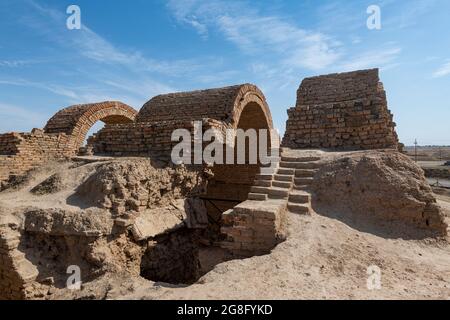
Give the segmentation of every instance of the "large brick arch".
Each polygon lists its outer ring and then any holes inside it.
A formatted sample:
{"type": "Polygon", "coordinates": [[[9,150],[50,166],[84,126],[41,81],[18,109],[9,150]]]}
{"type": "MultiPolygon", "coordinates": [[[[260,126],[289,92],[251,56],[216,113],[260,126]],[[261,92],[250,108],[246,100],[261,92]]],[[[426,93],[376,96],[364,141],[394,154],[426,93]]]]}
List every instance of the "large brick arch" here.
{"type": "Polygon", "coordinates": [[[70,138],[69,142],[71,150],[76,153],[78,149],[82,145],[87,133],[94,124],[98,121],[102,121],[108,124],[112,124],[129,123],[133,122],[138,112],[131,107],[123,103],[115,101],[104,102],[71,106],[61,110],[54,115],[47,123],[44,129],[45,133],[53,134],[58,133],[66,133],[70,138]]]}
{"type": "MultiPolygon", "coordinates": [[[[216,120],[231,128],[247,130],[248,129],[273,129],[272,117],[264,95],[254,84],[243,84],[228,87],[186,92],[166,94],[157,96],[148,101],[142,108],[136,118],[138,124],[179,120],[188,122],[196,120],[200,121],[206,118],[216,120]]],[[[208,185],[207,195],[203,196],[209,212],[218,214],[218,220],[222,212],[245,200],[260,168],[260,164],[216,164],[211,168],[214,176],[208,185]]]]}
{"type": "Polygon", "coordinates": [[[177,120],[200,120],[207,118],[223,121],[231,125],[232,127],[237,128],[244,110],[248,111],[246,106],[253,106],[255,112],[263,116],[269,129],[274,128],[270,111],[263,94],[255,85],[249,84],[242,84],[233,86],[220,88],[158,95],[147,102],[141,109],[136,118],[136,122],[151,122],[177,120]]]}

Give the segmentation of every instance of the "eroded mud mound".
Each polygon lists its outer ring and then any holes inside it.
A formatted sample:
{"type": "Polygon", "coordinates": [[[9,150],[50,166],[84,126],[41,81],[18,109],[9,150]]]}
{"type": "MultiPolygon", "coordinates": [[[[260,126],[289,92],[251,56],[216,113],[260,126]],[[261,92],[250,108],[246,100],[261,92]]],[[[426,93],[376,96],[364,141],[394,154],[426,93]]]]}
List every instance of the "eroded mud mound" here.
{"type": "Polygon", "coordinates": [[[120,158],[103,160],[75,165],[70,161],[48,168],[43,167],[30,173],[30,178],[16,187],[0,194],[0,299],[41,299],[50,297],[59,290],[67,287],[68,269],[72,265],[79,268],[83,282],[89,282],[106,273],[125,273],[132,277],[143,276],[147,279],[175,283],[193,282],[202,274],[199,256],[200,247],[212,241],[204,238],[208,227],[208,218],[205,205],[200,196],[205,192],[209,173],[202,167],[190,167],[156,164],[152,159],[136,158],[120,158]]]}
{"type": "Polygon", "coordinates": [[[313,186],[315,211],[320,212],[331,212],[345,215],[354,222],[358,222],[369,219],[379,223],[399,222],[404,226],[410,226],[432,231],[438,234],[444,234],[447,228],[444,217],[426,180],[422,169],[406,156],[400,153],[392,151],[385,152],[371,151],[350,153],[343,156],[330,159],[319,171],[315,176],[313,186]]]}
{"type": "Polygon", "coordinates": [[[183,166],[179,166],[171,168],[155,168],[149,159],[135,159],[133,160],[112,162],[100,165],[94,173],[84,182],[78,187],[73,199],[79,198],[101,208],[111,209],[116,214],[121,214],[127,211],[139,211],[159,207],[170,204],[173,199],[194,197],[204,193],[206,187],[207,177],[202,169],[198,170],[193,169],[189,169],[183,166]]]}

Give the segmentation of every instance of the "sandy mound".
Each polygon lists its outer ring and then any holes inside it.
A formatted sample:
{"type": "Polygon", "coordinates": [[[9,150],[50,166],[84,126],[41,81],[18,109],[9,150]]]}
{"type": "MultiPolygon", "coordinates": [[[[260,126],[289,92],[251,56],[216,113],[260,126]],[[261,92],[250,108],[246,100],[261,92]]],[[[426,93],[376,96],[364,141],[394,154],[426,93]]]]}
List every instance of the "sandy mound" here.
{"type": "MultiPolygon", "coordinates": [[[[355,226],[366,222],[374,227],[379,226],[392,226],[397,235],[409,228],[419,228],[437,234],[445,234],[447,226],[444,222],[444,216],[436,202],[436,198],[426,180],[423,171],[408,157],[397,152],[385,152],[372,151],[351,153],[340,157],[330,159],[316,174],[312,188],[314,193],[313,201],[315,211],[330,216],[340,215],[340,218],[355,226]]],[[[415,237],[413,233],[408,236],[415,237]]],[[[418,237],[424,236],[417,234],[418,237]]]]}
{"type": "Polygon", "coordinates": [[[175,199],[193,197],[203,193],[206,187],[206,177],[201,167],[189,169],[183,166],[160,168],[155,167],[150,159],[135,159],[110,162],[100,165],[92,175],[78,187],[76,193],[69,201],[74,201],[78,198],[82,201],[101,208],[111,209],[115,214],[121,214],[127,211],[140,211],[150,208],[165,206],[175,199]]]}

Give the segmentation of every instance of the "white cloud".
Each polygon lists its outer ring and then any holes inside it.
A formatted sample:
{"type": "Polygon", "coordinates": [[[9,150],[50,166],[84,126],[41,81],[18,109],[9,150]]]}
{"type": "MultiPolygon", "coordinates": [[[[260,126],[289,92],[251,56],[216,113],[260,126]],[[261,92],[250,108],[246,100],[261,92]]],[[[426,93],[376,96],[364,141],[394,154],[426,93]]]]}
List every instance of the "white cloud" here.
{"type": "MultiPolygon", "coordinates": [[[[200,68],[203,65],[193,60],[175,60],[167,61],[155,59],[146,56],[137,50],[119,48],[92,30],[87,25],[83,24],[80,30],[70,30],[59,27],[65,24],[66,17],[63,11],[59,11],[46,6],[44,7],[33,0],[29,0],[28,2],[39,16],[30,16],[22,20],[36,31],[49,38],[61,46],[73,50],[78,54],[87,58],[97,63],[117,65],[121,65],[136,73],[148,75],[149,72],[155,72],[170,76],[175,76],[192,72],[200,68]]],[[[202,27],[193,22],[190,24],[199,29],[202,27]]]]}
{"type": "Polygon", "coordinates": [[[433,78],[438,78],[443,77],[449,75],[450,75],[450,61],[446,63],[445,63],[437,70],[433,73],[433,78]]]}
{"type": "Polygon", "coordinates": [[[41,127],[45,122],[48,118],[48,115],[44,114],[41,112],[35,112],[31,110],[21,107],[6,103],[0,102],[0,133],[12,131],[19,131],[17,130],[29,131],[31,127],[41,127]]]}
{"type": "Polygon", "coordinates": [[[235,44],[244,52],[250,55],[273,54],[286,66],[302,67],[314,70],[323,69],[334,63],[340,57],[339,48],[340,44],[324,34],[317,32],[300,28],[294,24],[287,21],[281,17],[268,15],[262,15],[254,9],[239,2],[231,2],[213,1],[203,2],[192,0],[186,2],[176,1],[169,1],[169,7],[179,22],[190,17],[195,17],[198,22],[205,26],[217,29],[225,35],[226,39],[235,44]]]}
{"type": "Polygon", "coordinates": [[[80,97],[72,90],[59,85],[47,84],[43,82],[35,82],[23,79],[8,79],[6,80],[0,79],[0,84],[6,85],[23,86],[32,87],[40,89],[46,90],[55,94],[69,98],[76,99],[80,97]]]}
{"type": "Polygon", "coordinates": [[[30,60],[0,60],[0,67],[7,67],[12,68],[21,67],[30,64],[36,63],[36,61],[30,60]]]}

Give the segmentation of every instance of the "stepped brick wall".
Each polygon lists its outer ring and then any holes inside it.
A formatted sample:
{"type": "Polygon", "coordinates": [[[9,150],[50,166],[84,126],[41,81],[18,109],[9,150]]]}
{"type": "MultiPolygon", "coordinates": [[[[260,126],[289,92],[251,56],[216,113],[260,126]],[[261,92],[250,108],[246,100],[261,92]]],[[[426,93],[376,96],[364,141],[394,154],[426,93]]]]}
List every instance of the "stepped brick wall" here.
{"type": "Polygon", "coordinates": [[[316,148],[355,149],[398,148],[398,140],[392,115],[387,106],[386,94],[379,79],[378,69],[366,70],[307,78],[303,80],[297,92],[297,102],[295,107],[288,110],[288,118],[285,135],[282,142],[283,146],[293,148],[316,148]]]}
{"type": "Polygon", "coordinates": [[[41,130],[35,129],[30,133],[9,133],[0,135],[0,181],[8,179],[12,175],[21,175],[33,168],[51,160],[64,159],[72,152],[68,146],[69,137],[65,134],[46,134],[41,130]]]}
{"type": "Polygon", "coordinates": [[[9,299],[14,299],[18,300],[28,298],[33,298],[34,281],[38,275],[38,270],[31,262],[26,259],[24,253],[18,250],[21,236],[19,232],[11,230],[10,228],[2,224],[0,227],[0,300],[9,299]]]}

